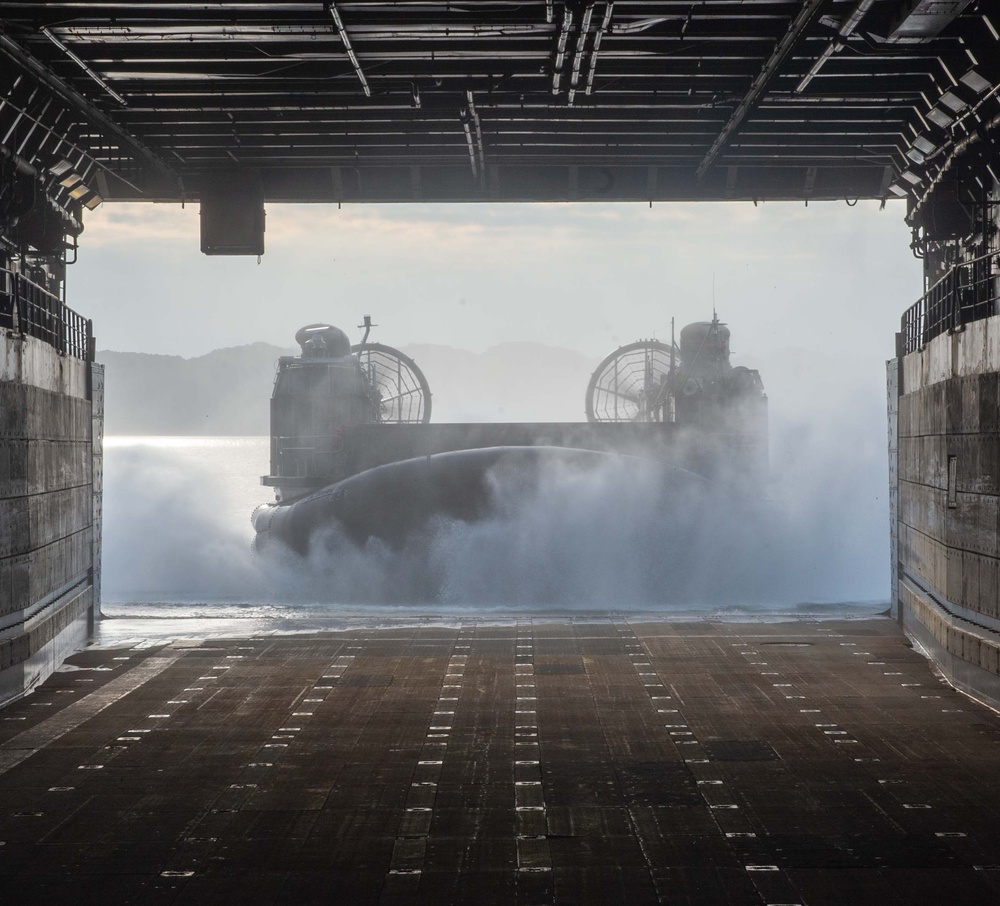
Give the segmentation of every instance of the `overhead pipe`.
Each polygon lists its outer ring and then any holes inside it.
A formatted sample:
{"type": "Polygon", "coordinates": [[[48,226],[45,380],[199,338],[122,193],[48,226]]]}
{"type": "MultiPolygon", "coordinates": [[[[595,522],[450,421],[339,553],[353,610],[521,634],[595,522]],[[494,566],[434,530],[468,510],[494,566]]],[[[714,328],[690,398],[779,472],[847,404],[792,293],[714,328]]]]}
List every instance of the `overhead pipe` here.
{"type": "Polygon", "coordinates": [[[556,57],[554,67],[552,93],[554,95],[558,95],[560,89],[560,85],[562,70],[565,60],[565,55],[570,31],[572,27],[573,19],[573,14],[569,7],[565,5],[562,24],[557,46],[556,57]]]}
{"type": "Polygon", "coordinates": [[[6,145],[0,144],[0,157],[10,162],[18,173],[29,178],[36,178],[39,174],[38,170],[28,161],[6,145]]]}
{"type": "Polygon", "coordinates": [[[109,95],[124,107],[128,106],[127,100],[111,87],[106,80],[95,71],[60,39],[47,28],[43,26],[38,31],[81,68],[81,70],[95,82],[109,95]]]}
{"type": "Polygon", "coordinates": [[[475,147],[470,124],[470,116],[467,110],[464,109],[459,112],[460,118],[464,131],[468,149],[473,178],[478,178],[478,171],[475,147]]]}
{"type": "Polygon", "coordinates": [[[582,19],[578,36],[571,70],[570,87],[567,100],[569,105],[573,104],[579,80],[585,48],[586,41],[590,28],[595,2],[589,2],[585,8],[582,19]]]}
{"type": "Polygon", "coordinates": [[[661,16],[657,17],[651,17],[640,20],[619,24],[614,29],[614,33],[618,35],[635,35],[649,30],[667,21],[683,19],[683,16],[661,16]]]}
{"type": "Polygon", "coordinates": [[[475,128],[475,137],[478,150],[479,165],[482,173],[485,174],[485,157],[480,118],[475,106],[473,92],[467,89],[466,96],[467,94],[468,111],[475,128]]]}
{"type": "MultiPolygon", "coordinates": [[[[44,177],[41,171],[8,146],[0,144],[0,159],[9,162],[17,174],[27,178],[31,191],[32,201],[22,214],[34,207],[38,183],[44,184],[44,177]]],[[[91,210],[103,201],[99,195],[83,183],[83,178],[74,173],[74,180],[59,184],[71,189],[69,194],[91,210]],[[72,190],[73,186],[79,191],[74,195],[72,190]],[[96,204],[91,203],[96,199],[96,204]]],[[[60,214],[68,228],[68,232],[75,237],[83,228],[82,223],[72,212],[52,198],[47,198],[47,203],[60,214]]],[[[50,173],[57,178],[60,174],[50,168],[50,173]]],[[[67,170],[74,165],[64,162],[67,170]]],[[[92,161],[90,168],[95,165],[92,161]]]]}
{"type": "Polygon", "coordinates": [[[329,10],[339,34],[340,39],[350,61],[354,68],[366,97],[371,97],[371,89],[363,70],[353,48],[339,11],[334,0],[329,0],[329,10]]]}
{"type": "Polygon", "coordinates": [[[499,24],[495,25],[479,24],[411,24],[396,27],[367,26],[353,25],[352,30],[355,36],[363,35],[366,40],[383,39],[459,39],[546,34],[550,34],[554,30],[541,23],[530,23],[526,24],[499,24]]]}
{"type": "Polygon", "coordinates": [[[608,0],[605,5],[605,10],[602,22],[596,34],[591,52],[585,92],[588,96],[592,94],[593,85],[596,69],[597,59],[603,36],[609,31],[614,7],[614,0],[608,0]]]}
{"type": "Polygon", "coordinates": [[[845,40],[853,33],[869,10],[874,4],[875,0],[860,0],[853,13],[844,20],[835,39],[830,42],[808,72],[794,89],[795,93],[801,93],[818,73],[832,56],[843,48],[845,40]]]}

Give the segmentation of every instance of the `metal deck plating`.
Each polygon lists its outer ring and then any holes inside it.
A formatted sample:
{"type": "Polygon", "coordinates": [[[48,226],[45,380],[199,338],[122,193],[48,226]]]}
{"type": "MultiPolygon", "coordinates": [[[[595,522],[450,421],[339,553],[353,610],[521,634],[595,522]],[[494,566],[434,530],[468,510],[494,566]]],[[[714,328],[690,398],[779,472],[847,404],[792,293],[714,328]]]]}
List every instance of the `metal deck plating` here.
{"type": "Polygon", "coordinates": [[[642,623],[592,616],[564,620],[358,629],[315,635],[274,635],[81,653],[37,692],[0,713],[0,879],[23,903],[255,903],[892,904],[986,903],[1000,895],[1000,799],[995,769],[1000,739],[1000,718],[941,683],[892,622],[886,619],[728,623],[702,619],[642,623]]]}

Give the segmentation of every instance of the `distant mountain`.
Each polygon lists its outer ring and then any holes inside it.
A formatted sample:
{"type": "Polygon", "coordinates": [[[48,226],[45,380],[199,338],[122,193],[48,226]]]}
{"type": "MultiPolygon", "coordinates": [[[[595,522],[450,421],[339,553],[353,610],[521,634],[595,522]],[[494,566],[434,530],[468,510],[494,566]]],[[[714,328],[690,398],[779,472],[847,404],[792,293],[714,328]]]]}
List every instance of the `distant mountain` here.
{"type": "MultiPolygon", "coordinates": [[[[269,402],[277,357],[298,351],[261,342],[243,346],[220,349],[196,358],[109,351],[98,352],[98,360],[106,366],[106,434],[124,435],[261,435],[269,433],[269,402]]],[[[436,422],[477,421],[575,421],[584,419],[584,393],[596,360],[574,351],[532,342],[499,344],[479,354],[442,345],[418,344],[401,347],[424,371],[432,392],[432,420],[436,422]]]]}
{"type": "Polygon", "coordinates": [[[123,435],[260,435],[269,433],[269,402],[277,357],[294,351],[261,342],[250,345],[220,349],[196,358],[111,351],[98,351],[97,360],[105,365],[105,434],[123,435]]]}

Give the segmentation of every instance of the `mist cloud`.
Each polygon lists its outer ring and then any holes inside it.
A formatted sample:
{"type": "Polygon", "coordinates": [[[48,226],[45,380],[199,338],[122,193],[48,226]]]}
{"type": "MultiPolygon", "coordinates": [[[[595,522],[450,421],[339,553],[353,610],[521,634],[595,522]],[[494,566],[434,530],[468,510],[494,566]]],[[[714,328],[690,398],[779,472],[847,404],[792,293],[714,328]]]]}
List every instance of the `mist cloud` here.
{"type": "Polygon", "coordinates": [[[684,480],[665,493],[657,474],[617,460],[594,472],[550,467],[530,496],[499,490],[500,509],[493,518],[473,524],[438,519],[399,551],[374,538],[359,549],[331,527],[315,537],[310,556],[251,557],[249,522],[234,518],[233,491],[210,468],[194,468],[182,449],[133,446],[108,451],[104,588],[107,601],[309,604],[314,614],[361,605],[414,606],[430,609],[490,612],[496,608],[772,612],[817,602],[880,601],[888,595],[887,540],[882,537],[879,500],[871,501],[876,450],[844,438],[844,412],[820,424],[779,423],[771,438],[778,472],[764,500],[747,500],[724,485],[684,480]]]}

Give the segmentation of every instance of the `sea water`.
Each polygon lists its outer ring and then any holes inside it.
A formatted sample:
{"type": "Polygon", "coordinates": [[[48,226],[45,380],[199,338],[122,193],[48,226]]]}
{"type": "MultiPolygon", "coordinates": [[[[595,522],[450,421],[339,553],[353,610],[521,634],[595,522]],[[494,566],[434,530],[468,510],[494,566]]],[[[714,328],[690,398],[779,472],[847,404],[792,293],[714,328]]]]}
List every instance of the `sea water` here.
{"type": "Polygon", "coordinates": [[[313,630],[387,621],[490,619],[506,614],[591,613],[598,610],[662,616],[694,612],[703,617],[733,619],[846,615],[867,616],[885,608],[884,600],[847,601],[819,568],[823,552],[802,543],[808,527],[772,512],[767,525],[741,535],[726,534],[734,519],[725,513],[705,543],[704,561],[693,567],[708,580],[703,598],[671,598],[678,570],[668,553],[685,532],[675,519],[645,507],[642,498],[626,499],[619,488],[563,475],[512,518],[476,526],[439,525],[432,542],[399,553],[374,541],[361,551],[348,543],[325,547],[308,559],[276,565],[253,557],[251,515],[258,504],[273,501],[273,491],[259,483],[270,467],[267,437],[106,437],[102,595],[102,640],[313,630]]]}

